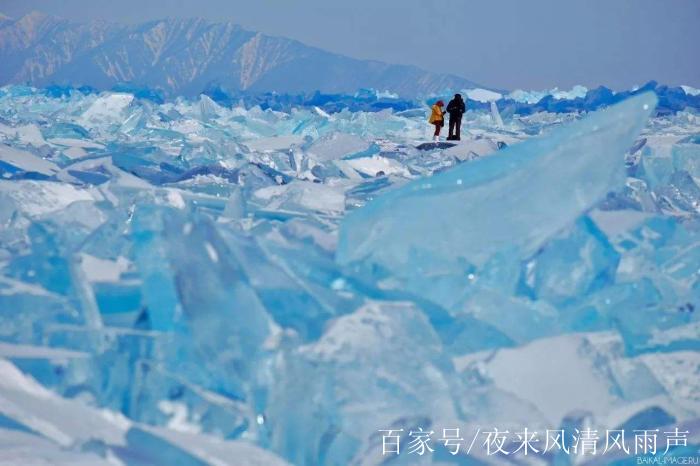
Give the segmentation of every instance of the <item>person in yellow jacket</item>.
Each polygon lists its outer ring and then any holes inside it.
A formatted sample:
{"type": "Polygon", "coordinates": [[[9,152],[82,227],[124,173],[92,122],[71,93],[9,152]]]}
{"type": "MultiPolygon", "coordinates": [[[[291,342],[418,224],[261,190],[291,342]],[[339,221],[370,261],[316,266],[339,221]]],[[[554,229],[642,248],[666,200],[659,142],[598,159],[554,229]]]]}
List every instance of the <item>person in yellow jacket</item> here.
{"type": "Polygon", "coordinates": [[[433,124],[435,127],[434,137],[434,141],[438,142],[441,128],[444,126],[444,114],[443,109],[444,103],[442,100],[438,100],[432,107],[432,112],[429,119],[429,123],[433,124]]]}

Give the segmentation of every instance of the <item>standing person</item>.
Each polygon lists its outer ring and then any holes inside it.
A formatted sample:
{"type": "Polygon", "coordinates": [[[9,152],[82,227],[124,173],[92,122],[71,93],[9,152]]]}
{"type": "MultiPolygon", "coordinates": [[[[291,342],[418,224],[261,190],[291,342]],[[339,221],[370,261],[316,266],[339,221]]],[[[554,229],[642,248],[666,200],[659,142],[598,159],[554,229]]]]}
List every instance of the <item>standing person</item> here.
{"type": "Polygon", "coordinates": [[[444,106],[444,102],[442,100],[438,100],[432,107],[432,111],[431,115],[429,119],[429,123],[433,124],[435,127],[434,137],[434,141],[439,142],[439,136],[441,128],[444,126],[444,113],[442,107],[444,106]]]}
{"type": "Polygon", "coordinates": [[[466,105],[462,98],[461,94],[455,94],[453,99],[448,103],[447,110],[449,114],[449,130],[447,140],[460,140],[461,119],[466,110],[466,105]]]}

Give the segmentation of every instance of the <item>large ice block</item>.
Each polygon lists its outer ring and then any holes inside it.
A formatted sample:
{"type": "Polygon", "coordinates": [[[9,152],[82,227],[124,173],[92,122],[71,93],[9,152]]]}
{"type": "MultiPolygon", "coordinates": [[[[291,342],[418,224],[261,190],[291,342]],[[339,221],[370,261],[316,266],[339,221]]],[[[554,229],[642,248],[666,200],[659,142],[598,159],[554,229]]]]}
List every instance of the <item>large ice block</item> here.
{"type": "Polygon", "coordinates": [[[172,367],[187,371],[192,379],[214,389],[244,397],[246,381],[254,379],[256,361],[262,352],[262,344],[270,332],[271,322],[242,268],[209,220],[189,218],[176,209],[144,206],[135,211],[132,229],[135,260],[142,283],[144,313],[150,330],[175,331],[188,337],[180,341],[179,355],[171,361],[172,367]],[[228,367],[224,372],[217,367],[228,367]]]}
{"type": "Polygon", "coordinates": [[[353,313],[337,319],[318,342],[284,350],[277,361],[278,378],[271,390],[267,414],[270,423],[272,448],[297,465],[334,464],[355,464],[353,458],[371,448],[371,441],[379,429],[397,425],[407,429],[419,421],[427,429],[437,418],[454,418],[454,371],[443,355],[440,343],[426,318],[416,307],[406,303],[390,303],[370,302],[353,313]]]}
{"type": "Polygon", "coordinates": [[[481,267],[496,254],[507,252],[513,260],[522,259],[535,252],[549,237],[569,224],[608,192],[622,185],[624,178],[624,154],[645,124],[656,103],[654,94],[644,94],[570,124],[553,130],[549,135],[509,147],[497,155],[459,166],[431,177],[420,179],[378,198],[362,208],[348,214],[341,224],[337,260],[340,264],[353,265],[358,270],[381,270],[402,277],[429,277],[457,265],[466,271],[470,266],[481,267]]]}
{"type": "Polygon", "coordinates": [[[13,177],[20,178],[47,178],[55,174],[59,169],[55,164],[30,153],[0,143],[0,175],[4,178],[9,178],[13,177]]]}
{"type": "Polygon", "coordinates": [[[534,299],[543,298],[553,303],[560,304],[606,286],[614,282],[615,275],[619,260],[619,254],[610,243],[605,234],[586,216],[578,220],[573,227],[554,237],[533,257],[523,264],[519,285],[519,292],[534,299]]]}

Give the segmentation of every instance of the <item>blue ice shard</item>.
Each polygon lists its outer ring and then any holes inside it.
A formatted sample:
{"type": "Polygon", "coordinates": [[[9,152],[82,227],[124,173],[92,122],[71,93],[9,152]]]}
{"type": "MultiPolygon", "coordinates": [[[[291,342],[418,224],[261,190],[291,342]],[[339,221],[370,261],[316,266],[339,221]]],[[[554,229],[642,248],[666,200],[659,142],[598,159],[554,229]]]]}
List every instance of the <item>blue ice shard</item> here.
{"type": "Polygon", "coordinates": [[[188,370],[191,378],[199,377],[211,387],[243,397],[243,383],[255,369],[255,362],[261,355],[262,344],[269,334],[271,321],[240,267],[210,221],[203,219],[190,219],[180,210],[145,205],[136,209],[133,224],[133,234],[135,261],[142,280],[142,294],[146,311],[144,318],[149,329],[159,331],[175,331],[187,336],[182,342],[181,353],[173,361],[177,370],[188,370]],[[225,372],[215,369],[217,363],[229,367],[225,372]],[[185,353],[192,359],[184,358],[185,353]]]}
{"type": "MultiPolygon", "coordinates": [[[[570,224],[610,191],[622,185],[625,173],[623,156],[646,123],[657,101],[655,94],[646,93],[554,130],[547,136],[509,147],[495,155],[464,164],[431,177],[417,180],[377,198],[362,208],[349,213],[341,224],[336,260],[342,265],[350,265],[354,270],[378,279],[392,275],[405,283],[430,282],[432,277],[462,272],[466,285],[467,276],[497,258],[520,261],[534,254],[546,240],[570,224]]],[[[457,289],[445,289],[446,296],[453,296],[457,289]]]]}
{"type": "Polygon", "coordinates": [[[554,237],[532,258],[523,264],[518,292],[533,299],[544,299],[554,304],[561,305],[576,297],[582,296],[613,283],[619,262],[620,255],[614,248],[605,235],[588,216],[584,216],[576,221],[574,227],[554,237]]]}

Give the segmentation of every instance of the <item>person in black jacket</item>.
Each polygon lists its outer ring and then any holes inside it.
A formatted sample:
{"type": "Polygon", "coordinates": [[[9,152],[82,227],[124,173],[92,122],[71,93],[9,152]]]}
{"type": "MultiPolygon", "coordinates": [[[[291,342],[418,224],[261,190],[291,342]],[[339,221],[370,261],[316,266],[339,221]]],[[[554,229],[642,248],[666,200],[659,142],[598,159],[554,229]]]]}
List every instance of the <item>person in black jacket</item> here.
{"type": "Polygon", "coordinates": [[[461,119],[466,110],[465,102],[463,100],[461,94],[455,94],[454,98],[449,102],[446,109],[449,114],[449,131],[447,140],[460,140],[461,119]]]}

